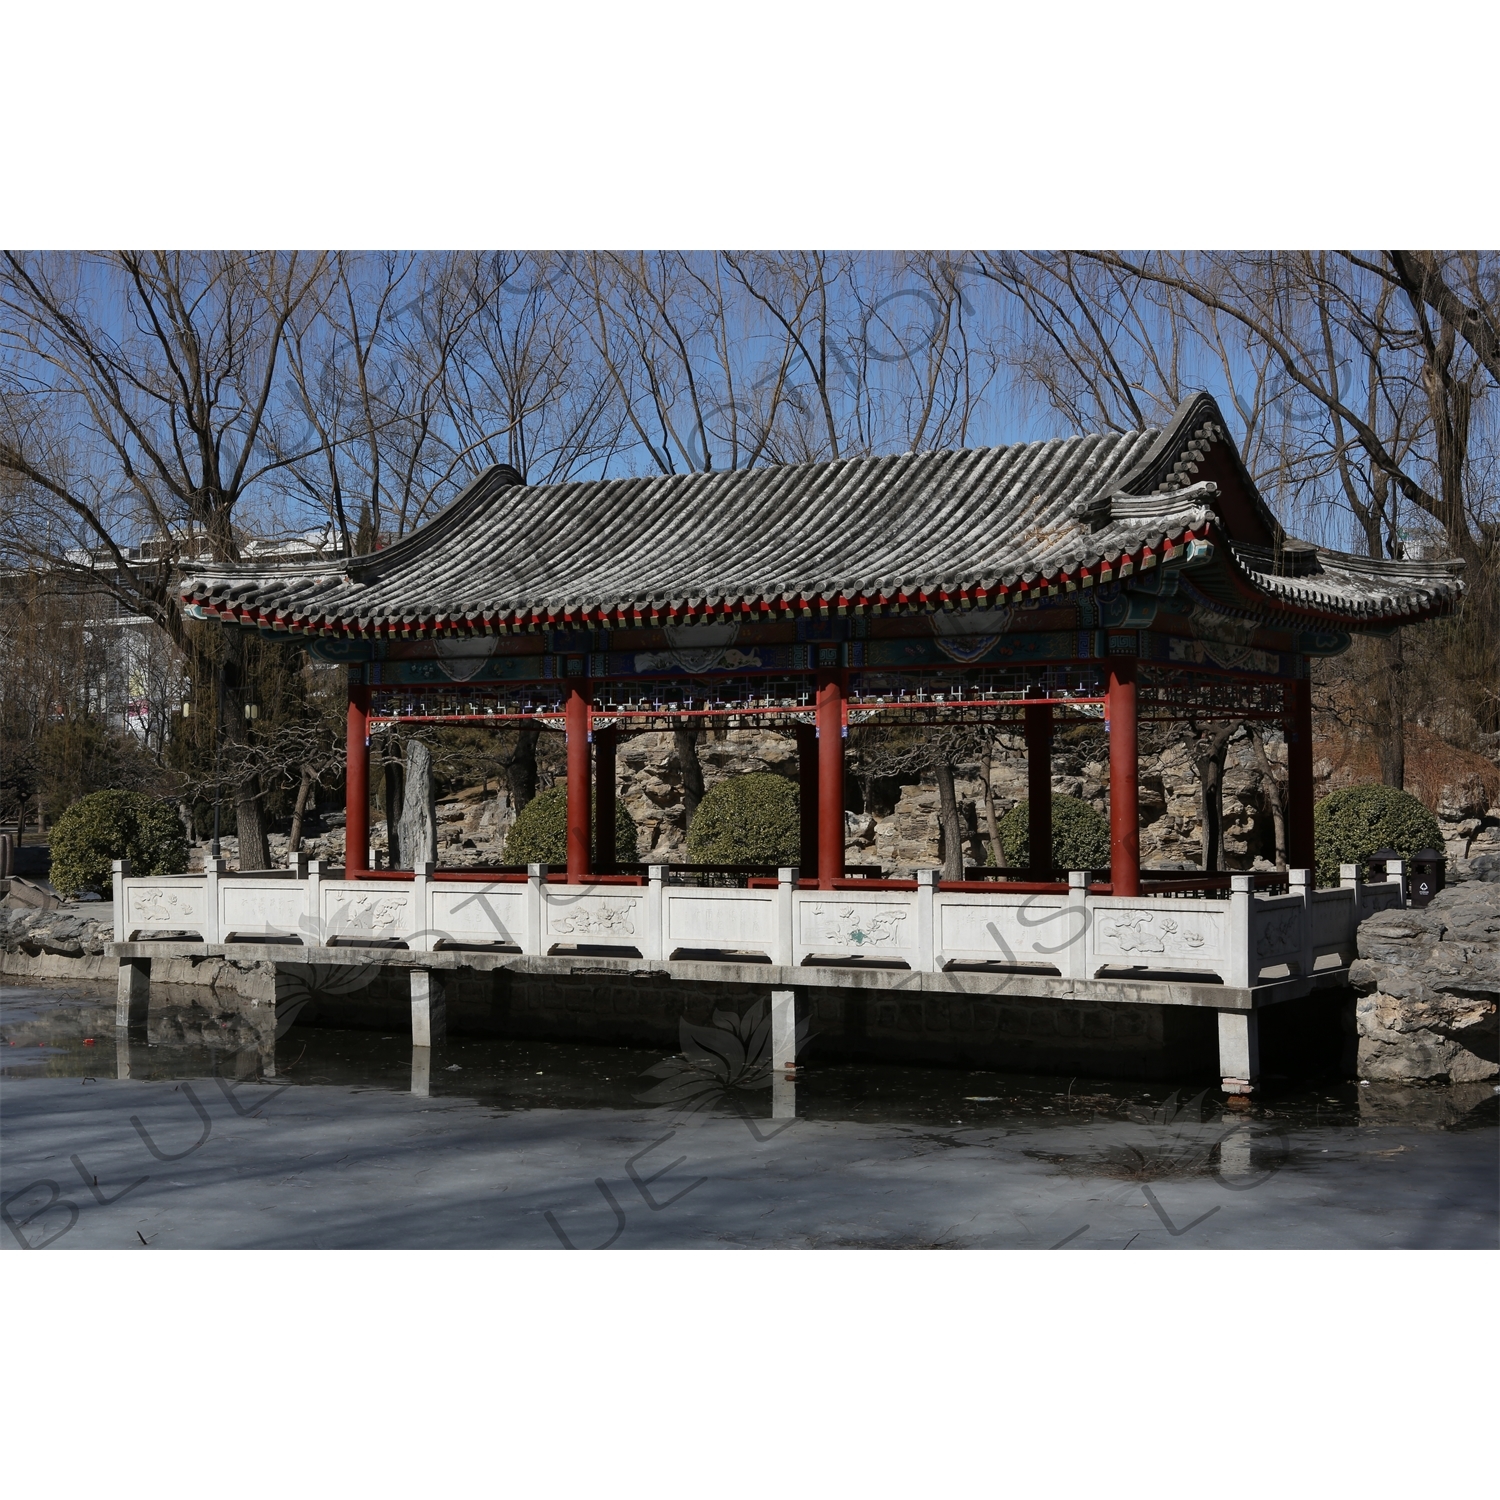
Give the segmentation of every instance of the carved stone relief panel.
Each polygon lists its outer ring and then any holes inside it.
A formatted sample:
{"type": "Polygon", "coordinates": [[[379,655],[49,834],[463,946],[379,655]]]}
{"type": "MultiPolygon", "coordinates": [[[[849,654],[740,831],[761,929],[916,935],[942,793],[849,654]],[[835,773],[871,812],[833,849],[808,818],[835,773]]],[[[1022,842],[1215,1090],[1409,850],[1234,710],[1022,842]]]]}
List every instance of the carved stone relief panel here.
{"type": "Polygon", "coordinates": [[[880,950],[908,947],[915,939],[911,921],[913,913],[905,907],[881,906],[870,903],[806,902],[801,904],[800,939],[805,946],[833,948],[839,950],[880,950]]]}
{"type": "Polygon", "coordinates": [[[585,897],[548,907],[548,932],[554,935],[620,939],[635,939],[638,927],[637,907],[642,904],[637,898],[585,897]]]}
{"type": "Polygon", "coordinates": [[[1107,956],[1168,957],[1206,962],[1217,961],[1222,955],[1219,915],[1211,911],[1155,910],[1146,911],[1106,908],[1098,911],[1095,926],[1095,951],[1107,956]]]}

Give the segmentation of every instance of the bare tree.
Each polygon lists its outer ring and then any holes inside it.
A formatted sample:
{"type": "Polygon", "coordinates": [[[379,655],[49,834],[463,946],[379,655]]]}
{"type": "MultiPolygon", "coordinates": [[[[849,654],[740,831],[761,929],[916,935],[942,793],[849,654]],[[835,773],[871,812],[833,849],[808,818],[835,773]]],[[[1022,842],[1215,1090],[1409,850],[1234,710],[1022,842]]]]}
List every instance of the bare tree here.
{"type": "MultiPolygon", "coordinates": [[[[324,258],[266,254],[122,252],[114,256],[5,254],[0,264],[0,344],[5,353],[0,394],[0,469],[12,476],[21,496],[0,541],[6,550],[88,578],[155,622],[185,651],[190,647],[172,590],[177,562],[200,554],[231,563],[241,557],[236,511],[249,490],[288,460],[268,454],[265,443],[284,331],[321,273],[324,258]],[[130,543],[141,534],[157,539],[148,561],[130,543]]],[[[224,632],[219,642],[227,702],[225,731],[233,744],[244,738],[243,649],[238,632],[224,632]]],[[[243,856],[258,868],[269,861],[258,789],[253,779],[242,784],[236,802],[243,856]]]]}

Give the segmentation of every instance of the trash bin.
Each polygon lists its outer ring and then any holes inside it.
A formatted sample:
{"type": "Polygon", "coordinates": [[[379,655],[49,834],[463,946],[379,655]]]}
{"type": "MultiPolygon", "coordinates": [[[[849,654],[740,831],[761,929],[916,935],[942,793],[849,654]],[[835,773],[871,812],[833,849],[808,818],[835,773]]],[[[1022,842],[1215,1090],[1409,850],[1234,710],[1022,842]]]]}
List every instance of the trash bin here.
{"type": "Polygon", "coordinates": [[[1444,852],[1431,848],[1419,850],[1413,855],[1409,880],[1409,903],[1415,907],[1425,907],[1445,885],[1446,859],[1444,852]]]}
{"type": "Polygon", "coordinates": [[[1367,857],[1367,869],[1366,880],[1373,883],[1385,881],[1389,878],[1386,867],[1388,861],[1398,860],[1402,858],[1400,852],[1394,849],[1383,848],[1375,851],[1367,857]]]}

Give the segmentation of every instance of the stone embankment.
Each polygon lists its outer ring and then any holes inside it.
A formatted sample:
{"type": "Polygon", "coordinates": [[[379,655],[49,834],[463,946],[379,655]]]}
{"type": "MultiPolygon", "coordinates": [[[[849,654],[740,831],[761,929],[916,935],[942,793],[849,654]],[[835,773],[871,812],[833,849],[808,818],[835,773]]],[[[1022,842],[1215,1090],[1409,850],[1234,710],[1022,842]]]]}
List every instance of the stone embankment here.
{"type": "MultiPolygon", "coordinates": [[[[63,903],[48,909],[6,903],[0,903],[0,980],[11,982],[29,980],[96,980],[114,984],[119,964],[105,953],[106,945],[113,941],[113,910],[108,902],[63,903]]],[[[210,987],[220,993],[247,996],[274,994],[275,980],[269,965],[218,958],[157,960],[153,966],[153,983],[210,987]]]]}
{"type": "Polygon", "coordinates": [[[1350,972],[1350,982],[1357,991],[1358,1067],[1361,1078],[1372,1080],[1446,1079],[1454,1083],[1478,1082],[1500,1073],[1500,872],[1485,880],[1467,880],[1442,891],[1426,908],[1381,912],[1358,928],[1358,957],[1350,972]]]}

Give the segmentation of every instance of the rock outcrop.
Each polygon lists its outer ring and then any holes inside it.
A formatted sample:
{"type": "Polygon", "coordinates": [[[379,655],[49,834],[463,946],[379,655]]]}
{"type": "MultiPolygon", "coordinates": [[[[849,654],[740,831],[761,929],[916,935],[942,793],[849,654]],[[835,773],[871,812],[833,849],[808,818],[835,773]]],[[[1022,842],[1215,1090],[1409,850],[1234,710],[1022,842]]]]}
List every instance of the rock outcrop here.
{"type": "Polygon", "coordinates": [[[1480,1081],[1500,1074],[1500,1024],[1500,882],[1466,881],[1442,891],[1427,908],[1382,912],[1362,923],[1358,935],[1358,957],[1350,971],[1350,982],[1360,994],[1356,1009],[1359,1036],[1358,1063],[1360,1077],[1373,1080],[1447,1079],[1455,1083],[1480,1081]]]}

